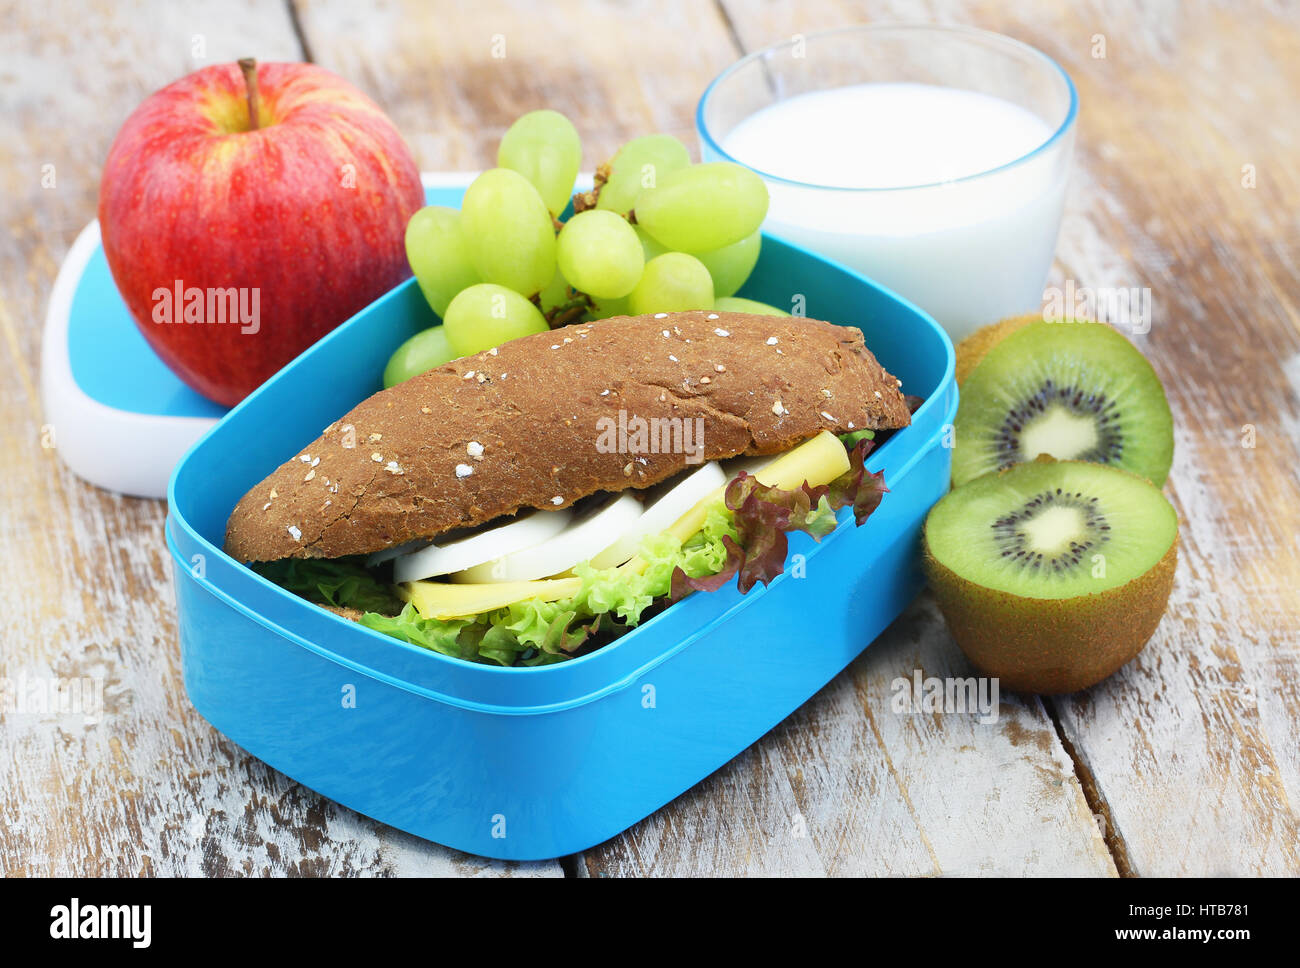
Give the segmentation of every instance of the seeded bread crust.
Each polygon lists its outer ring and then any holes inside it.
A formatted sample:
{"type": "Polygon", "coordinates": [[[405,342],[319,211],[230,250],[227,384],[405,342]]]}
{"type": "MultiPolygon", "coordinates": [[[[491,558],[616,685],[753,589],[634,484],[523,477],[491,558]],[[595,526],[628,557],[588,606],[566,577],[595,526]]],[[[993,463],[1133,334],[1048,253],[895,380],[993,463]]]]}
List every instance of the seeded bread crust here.
{"type": "Polygon", "coordinates": [[[797,317],[770,317],[731,313],[688,312],[654,316],[620,317],[529,336],[450,363],[366,399],[242,498],[228,519],[225,550],[240,561],[338,557],[370,552],[480,523],[527,508],[558,509],[596,492],[650,487],[700,460],[779,453],[819,433],[904,427],[911,419],[897,381],[874,359],[858,329],[797,317]],[[681,441],[684,421],[702,429],[702,453],[650,452],[675,426],[681,441]],[[638,440],[636,417],[659,430],[638,440]]]}

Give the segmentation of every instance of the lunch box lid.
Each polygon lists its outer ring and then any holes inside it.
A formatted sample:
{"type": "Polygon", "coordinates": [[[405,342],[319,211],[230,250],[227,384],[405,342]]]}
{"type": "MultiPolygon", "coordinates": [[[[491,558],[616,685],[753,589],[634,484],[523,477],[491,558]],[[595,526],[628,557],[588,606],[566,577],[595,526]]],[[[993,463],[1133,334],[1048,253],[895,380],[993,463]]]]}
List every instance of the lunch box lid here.
{"type": "MultiPolygon", "coordinates": [[[[379,376],[389,355],[407,336],[437,322],[414,281],[408,279],[311,347],[228,413],[190,449],[171,474],[166,535],[173,556],[195,582],[225,604],[278,635],[354,671],[437,701],[496,715],[552,714],[622,690],[710,633],[740,610],[757,606],[766,593],[761,584],[742,597],[733,584],[715,592],[694,594],[660,612],[616,641],[583,657],[543,666],[511,669],[448,657],[365,628],[314,605],[264,579],[220,550],[227,518],[237,499],[356,403],[380,388],[379,376]]],[[[886,368],[903,380],[904,390],[926,396],[909,425],[868,456],[868,470],[884,470],[889,488],[901,488],[910,468],[940,442],[956,400],[953,345],[942,328],[921,309],[849,269],[774,236],[764,235],[760,262],[740,295],[768,302],[785,302],[792,277],[808,300],[808,315],[851,322],[865,331],[868,345],[886,368]]],[[[805,534],[791,535],[789,550],[810,560],[854,527],[850,508],[840,512],[840,526],[818,544],[805,534]]],[[[829,608],[840,583],[806,583],[811,622],[818,607],[829,608]]],[[[784,573],[773,584],[792,579],[784,573]]]]}
{"type": "MultiPolygon", "coordinates": [[[[164,498],[170,476],[179,460],[228,410],[191,389],[163,363],[143,336],[116,287],[102,247],[98,220],[82,229],[60,265],[50,297],[42,337],[40,384],[45,424],[42,439],[76,475],[101,488],[131,496],[164,498]]],[[[466,172],[423,172],[426,204],[457,206],[474,174],[466,172]]]]}

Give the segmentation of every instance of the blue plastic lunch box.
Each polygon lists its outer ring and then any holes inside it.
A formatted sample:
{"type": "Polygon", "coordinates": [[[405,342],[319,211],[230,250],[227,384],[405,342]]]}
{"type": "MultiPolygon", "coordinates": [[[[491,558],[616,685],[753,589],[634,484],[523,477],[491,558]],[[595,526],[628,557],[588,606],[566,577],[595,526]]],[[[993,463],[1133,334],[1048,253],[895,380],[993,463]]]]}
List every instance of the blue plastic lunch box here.
{"type": "Polygon", "coordinates": [[[235,743],[302,784],[365,815],[438,843],[491,858],[529,860],[577,853],[612,837],[667,803],[733,758],[807,700],[866,647],[920,590],[919,533],[925,514],[948,486],[951,452],[940,443],[957,405],[952,342],[923,311],[847,269],[781,240],[765,236],[759,264],[741,295],[782,306],[803,293],[808,316],[859,326],[882,364],[903,381],[904,391],[926,398],[910,425],[870,455],[868,469],[884,471],[889,494],[860,529],[845,509],[838,529],[818,543],[796,533],[786,573],[742,597],[733,585],[714,593],[694,593],[605,648],[571,661],[535,668],[504,668],[471,663],[420,649],[342,619],[277,587],[221,552],[226,519],[238,498],[359,401],[378,390],[386,358],[409,335],[437,322],[413,280],[397,287],[312,347],[222,419],[177,465],[170,483],[166,537],[173,556],[184,681],[194,708],[235,743]]]}

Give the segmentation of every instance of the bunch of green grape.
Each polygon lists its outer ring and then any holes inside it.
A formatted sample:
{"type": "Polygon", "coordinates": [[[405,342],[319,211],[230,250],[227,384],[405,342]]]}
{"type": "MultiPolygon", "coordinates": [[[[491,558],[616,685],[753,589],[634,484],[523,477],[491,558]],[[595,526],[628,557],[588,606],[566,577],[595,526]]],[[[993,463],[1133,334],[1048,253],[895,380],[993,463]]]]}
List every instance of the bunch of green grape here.
{"type": "Polygon", "coordinates": [[[631,140],[597,171],[594,190],[572,196],[582,154],[579,134],[566,116],[548,109],[523,114],[507,131],[499,147],[496,168],[484,172],[468,187],[460,210],[430,205],[411,216],[405,235],[407,256],[422,292],[443,323],[415,335],[396,351],[383,373],[386,388],[448,361],[564,324],[622,315],[706,309],[788,315],[772,306],[733,297],[752,272],[761,251],[761,226],[768,208],[768,191],[758,174],[732,163],[692,164],[686,147],[672,135],[656,134],[631,140]]]}

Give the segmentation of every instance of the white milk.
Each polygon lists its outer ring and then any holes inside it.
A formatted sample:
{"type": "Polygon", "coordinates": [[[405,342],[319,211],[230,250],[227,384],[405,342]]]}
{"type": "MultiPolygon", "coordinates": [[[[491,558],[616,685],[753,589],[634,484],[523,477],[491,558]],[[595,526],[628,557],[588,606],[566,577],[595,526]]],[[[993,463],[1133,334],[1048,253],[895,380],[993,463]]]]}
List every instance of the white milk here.
{"type": "Polygon", "coordinates": [[[724,139],[723,149],[735,159],[764,174],[807,184],[798,186],[767,178],[772,201],[765,229],[855,268],[927,309],[957,341],[982,324],[1039,308],[1060,222],[1069,152],[1043,152],[1004,171],[992,171],[1033,152],[1050,138],[1054,130],[1032,112],[1002,99],[966,90],[913,83],[872,83],[824,90],[779,101],[741,121],[724,139]]]}

